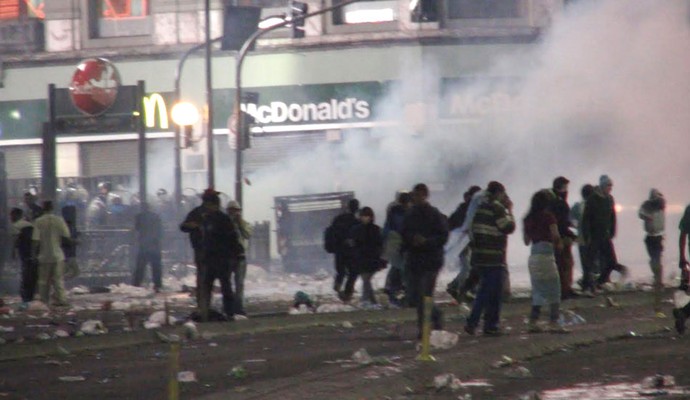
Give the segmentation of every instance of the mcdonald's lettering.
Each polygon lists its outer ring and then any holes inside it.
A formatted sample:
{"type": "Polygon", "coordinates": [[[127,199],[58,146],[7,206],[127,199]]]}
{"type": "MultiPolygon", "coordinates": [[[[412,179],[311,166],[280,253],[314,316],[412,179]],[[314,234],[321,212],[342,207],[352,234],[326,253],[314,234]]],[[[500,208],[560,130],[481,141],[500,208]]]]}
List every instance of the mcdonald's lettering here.
{"type": "Polygon", "coordinates": [[[168,113],[166,104],[164,98],[158,93],[153,93],[150,95],[144,97],[143,101],[144,103],[145,121],[147,129],[156,127],[156,112],[158,112],[159,124],[160,129],[169,129],[168,113]]]}

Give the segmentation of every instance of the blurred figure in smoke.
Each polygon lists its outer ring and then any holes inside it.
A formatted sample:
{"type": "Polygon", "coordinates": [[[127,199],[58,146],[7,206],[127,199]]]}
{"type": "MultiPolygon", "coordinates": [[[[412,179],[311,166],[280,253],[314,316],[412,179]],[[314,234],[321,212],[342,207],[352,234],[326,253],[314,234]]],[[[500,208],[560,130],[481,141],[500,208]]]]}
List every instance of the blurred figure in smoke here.
{"type": "Polygon", "coordinates": [[[87,221],[90,226],[101,227],[107,225],[108,221],[108,209],[110,202],[110,193],[113,185],[109,182],[102,182],[98,184],[98,194],[90,201],[87,213],[87,221]]]}
{"type": "Polygon", "coordinates": [[[36,289],[38,277],[38,265],[33,253],[32,248],[33,225],[23,218],[23,211],[18,208],[12,208],[10,213],[11,227],[11,233],[13,241],[13,248],[19,257],[21,264],[21,277],[20,294],[22,301],[21,309],[27,308],[29,302],[33,301],[36,289]]]}
{"type": "Polygon", "coordinates": [[[661,301],[661,292],[663,288],[663,268],[661,260],[662,256],[665,225],[665,200],[662,193],[656,189],[650,189],[649,199],[642,204],[637,215],[644,221],[644,229],[646,233],[645,242],[646,248],[650,258],[650,267],[653,273],[654,278],[653,283],[655,290],[655,311],[660,313],[661,301]]]}
{"type": "Polygon", "coordinates": [[[363,307],[378,307],[378,303],[374,294],[372,283],[373,275],[378,271],[385,268],[386,262],[380,258],[383,251],[383,239],[381,228],[375,224],[375,216],[373,210],[369,207],[363,207],[359,214],[359,219],[360,223],[354,226],[350,234],[354,243],[354,257],[353,270],[361,276],[363,289],[361,298],[363,307]]]}
{"type": "Polygon", "coordinates": [[[486,191],[487,197],[478,206],[471,225],[472,245],[471,263],[473,268],[478,268],[481,278],[479,290],[465,328],[468,334],[474,335],[479,324],[482,313],[484,311],[484,335],[497,335],[501,334],[498,324],[500,320],[501,298],[507,273],[507,259],[506,255],[508,235],[515,231],[515,223],[512,213],[512,202],[506,193],[505,187],[501,183],[493,181],[489,183],[486,191]]]}
{"type": "MultiPolygon", "coordinates": [[[[408,297],[417,308],[418,338],[421,338],[424,315],[424,297],[433,297],[438,274],[444,263],[444,246],[448,239],[449,232],[446,217],[436,208],[429,204],[429,190],[426,184],[420,183],[415,185],[411,193],[413,206],[405,216],[402,229],[403,247],[406,253],[405,268],[409,273],[408,297]]],[[[432,306],[431,318],[434,330],[442,330],[442,316],[438,307],[432,306]]]]}
{"type": "Polygon", "coordinates": [[[573,278],[573,268],[574,262],[572,254],[572,243],[576,236],[571,229],[570,212],[570,208],[567,202],[569,180],[561,176],[554,179],[551,189],[544,189],[544,191],[549,197],[549,209],[556,219],[561,242],[561,246],[554,248],[555,252],[556,262],[560,279],[561,291],[562,300],[576,296],[572,288],[573,278]]]}
{"type": "Polygon", "coordinates": [[[162,220],[164,225],[167,226],[172,223],[176,219],[176,214],[175,205],[173,200],[168,193],[166,189],[161,188],[156,191],[156,197],[157,201],[155,209],[160,216],[162,220]]]}
{"type": "Polygon", "coordinates": [[[64,220],[68,227],[70,234],[70,240],[63,241],[62,248],[65,255],[65,278],[70,279],[77,277],[80,272],[76,257],[77,241],[79,234],[77,230],[77,208],[73,205],[67,205],[62,207],[61,212],[64,220]]]}
{"type": "Polygon", "coordinates": [[[237,255],[237,264],[235,269],[231,271],[235,287],[234,309],[236,315],[240,315],[247,316],[244,307],[244,285],[247,269],[247,252],[249,248],[249,240],[253,231],[253,226],[242,218],[242,210],[241,205],[235,200],[228,202],[226,210],[228,214],[234,223],[241,248],[241,252],[237,255]]]}
{"type": "Polygon", "coordinates": [[[338,294],[339,298],[345,302],[349,301],[354,291],[354,287],[357,276],[352,267],[353,261],[353,242],[349,235],[352,229],[358,222],[356,214],[359,209],[359,201],[356,199],[352,199],[348,202],[347,211],[335,217],[328,229],[330,232],[328,240],[333,242],[336,274],[334,282],[334,289],[338,294]],[[347,280],[344,290],[340,291],[346,276],[347,280]]]}
{"type": "Polygon", "coordinates": [[[37,197],[32,191],[28,191],[23,194],[24,210],[24,217],[27,221],[32,222],[39,218],[43,214],[43,210],[37,203],[37,197]]]}
{"type": "Polygon", "coordinates": [[[141,208],[141,212],[135,216],[134,230],[137,232],[137,242],[138,248],[136,262],[133,279],[133,286],[141,286],[145,274],[146,264],[151,263],[152,279],[155,292],[160,292],[162,288],[162,270],[161,241],[163,232],[161,220],[158,214],[150,210],[148,204],[144,203],[141,208]]]}
{"type": "MultiPolygon", "coordinates": [[[[471,267],[470,262],[471,249],[469,243],[460,251],[459,258],[459,263],[460,269],[457,276],[447,285],[446,291],[455,299],[459,302],[462,302],[469,288],[465,288],[465,284],[470,276],[471,267]]],[[[463,195],[463,201],[451,215],[448,222],[450,231],[460,228],[464,225],[468,212],[469,207],[472,199],[475,194],[481,191],[480,186],[472,185],[463,195]]],[[[475,283],[479,275],[474,274],[472,279],[475,283]]],[[[473,288],[474,283],[467,286],[473,288]]]]}
{"type": "Polygon", "coordinates": [[[624,279],[627,275],[627,267],[618,263],[612,240],[616,233],[616,218],[615,201],[611,193],[614,182],[606,175],[601,175],[598,186],[587,200],[585,206],[582,223],[583,237],[590,252],[592,263],[597,266],[599,274],[597,285],[602,286],[610,281],[610,275],[613,270],[618,271],[624,279]]]}
{"type": "Polygon", "coordinates": [[[384,242],[384,258],[391,264],[387,275],[384,290],[389,299],[389,303],[395,306],[402,306],[398,296],[403,292],[405,284],[404,259],[402,251],[402,238],[401,234],[403,221],[406,213],[409,209],[411,205],[411,197],[409,193],[405,192],[400,192],[397,196],[397,201],[388,210],[383,230],[384,242]]]}
{"type": "MultiPolygon", "coordinates": [[[[679,267],[681,271],[681,278],[679,290],[686,292],[688,291],[690,282],[690,267],[686,255],[686,246],[690,244],[687,239],[690,232],[690,205],[685,208],[684,214],[679,224],[680,235],[679,238],[679,267]]],[[[675,328],[679,334],[683,334],[686,329],[685,325],[686,319],[690,317],[690,302],[684,305],[682,304],[676,304],[673,310],[673,314],[675,319],[675,328]]]]}
{"type": "Polygon", "coordinates": [[[108,225],[112,226],[116,226],[120,227],[129,225],[131,222],[129,211],[129,207],[124,204],[121,196],[116,194],[112,194],[110,202],[110,206],[108,208],[108,225]]]}
{"type": "Polygon", "coordinates": [[[52,201],[44,201],[43,206],[44,214],[34,221],[34,229],[32,235],[34,247],[33,252],[38,254],[39,269],[38,282],[38,289],[41,301],[48,305],[52,288],[56,306],[68,306],[64,286],[63,276],[65,256],[61,245],[71,240],[69,230],[63,218],[54,214],[52,201]]]}
{"type": "Polygon", "coordinates": [[[582,271],[582,277],[578,282],[584,295],[588,296],[592,296],[595,290],[594,283],[596,277],[596,273],[592,264],[591,255],[585,242],[582,227],[582,223],[586,201],[590,197],[594,190],[594,186],[590,184],[585,184],[581,189],[582,201],[578,202],[572,207],[570,216],[572,225],[577,228],[578,232],[577,238],[579,255],[582,271]]]}

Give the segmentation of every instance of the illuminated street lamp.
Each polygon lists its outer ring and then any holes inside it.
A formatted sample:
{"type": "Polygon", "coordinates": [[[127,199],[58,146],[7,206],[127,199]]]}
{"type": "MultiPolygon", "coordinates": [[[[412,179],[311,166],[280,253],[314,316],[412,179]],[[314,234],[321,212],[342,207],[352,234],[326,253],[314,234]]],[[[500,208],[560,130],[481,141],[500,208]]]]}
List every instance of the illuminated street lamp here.
{"type": "Polygon", "coordinates": [[[191,126],[197,123],[199,119],[200,114],[196,106],[189,102],[182,101],[175,104],[174,105],[171,111],[171,115],[173,122],[181,127],[191,126]]]}

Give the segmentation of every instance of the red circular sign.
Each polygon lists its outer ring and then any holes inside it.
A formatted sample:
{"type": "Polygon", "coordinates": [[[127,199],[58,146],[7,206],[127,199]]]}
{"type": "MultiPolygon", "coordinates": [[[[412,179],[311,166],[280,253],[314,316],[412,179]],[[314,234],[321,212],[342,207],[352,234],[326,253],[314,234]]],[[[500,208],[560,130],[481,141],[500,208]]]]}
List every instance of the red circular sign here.
{"type": "Polygon", "coordinates": [[[76,108],[86,114],[94,116],[101,114],[111,107],[117,98],[118,88],[121,83],[119,72],[111,62],[102,58],[86,59],[80,63],[72,78],[69,89],[72,101],[76,108]]]}

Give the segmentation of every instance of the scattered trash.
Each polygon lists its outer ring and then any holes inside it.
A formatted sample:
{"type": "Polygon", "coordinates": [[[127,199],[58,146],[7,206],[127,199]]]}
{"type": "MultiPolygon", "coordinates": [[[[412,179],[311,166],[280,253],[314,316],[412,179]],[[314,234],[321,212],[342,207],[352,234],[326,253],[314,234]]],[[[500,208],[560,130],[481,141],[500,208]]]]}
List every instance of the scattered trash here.
{"type": "Polygon", "coordinates": [[[228,376],[231,376],[237,379],[243,379],[247,377],[248,373],[246,369],[242,366],[234,366],[228,374],[228,376]]]}
{"type": "Polygon", "coordinates": [[[15,327],[9,326],[8,327],[2,326],[0,325],[0,333],[7,333],[14,332],[15,327]]]}
{"type": "Polygon", "coordinates": [[[607,307],[612,308],[616,308],[621,306],[610,296],[607,296],[605,299],[606,303],[605,303],[607,307]]]}
{"type": "Polygon", "coordinates": [[[346,329],[352,329],[354,327],[352,323],[349,321],[345,321],[342,323],[342,327],[346,329]]]}
{"type": "Polygon", "coordinates": [[[250,360],[245,360],[242,362],[247,363],[260,363],[267,362],[267,360],[265,359],[248,359],[250,360]]]}
{"type": "Polygon", "coordinates": [[[48,312],[49,310],[48,306],[44,303],[40,301],[36,300],[35,301],[31,301],[28,305],[26,311],[29,312],[33,313],[48,312]]]}
{"type": "Polygon", "coordinates": [[[178,382],[187,383],[195,382],[197,381],[195,373],[192,371],[182,371],[178,372],[177,377],[178,382]]]}
{"type": "Polygon", "coordinates": [[[541,400],[541,397],[538,392],[534,391],[531,391],[519,397],[519,400],[541,400]]]}
{"type": "Polygon", "coordinates": [[[644,378],[641,385],[645,388],[650,388],[659,389],[661,388],[675,386],[675,380],[674,376],[657,374],[657,375],[644,378]]]}
{"type": "Polygon", "coordinates": [[[156,329],[161,328],[162,325],[161,324],[157,322],[145,321],[144,324],[144,328],[147,329],[156,329]]]}
{"type": "MultiPolygon", "coordinates": [[[[150,315],[147,322],[151,323],[152,324],[159,324],[159,326],[161,326],[165,324],[166,316],[166,312],[164,311],[156,311],[150,315]]],[[[177,319],[173,316],[168,316],[168,324],[173,325],[177,322],[177,319]]]]}
{"type": "Polygon", "coordinates": [[[159,340],[164,343],[175,343],[180,342],[180,338],[179,336],[175,334],[171,334],[167,335],[159,331],[155,331],[155,333],[159,340]]]}
{"type": "Polygon", "coordinates": [[[445,388],[449,388],[453,391],[459,390],[462,386],[462,382],[453,374],[449,373],[439,375],[434,378],[434,386],[438,391],[445,388]]]}
{"type": "Polygon", "coordinates": [[[492,365],[493,368],[501,368],[509,366],[514,364],[516,361],[509,357],[505,355],[503,355],[501,360],[494,362],[492,365]]]}
{"type": "Polygon", "coordinates": [[[99,335],[107,333],[108,331],[104,324],[98,320],[86,320],[81,326],[80,331],[87,335],[99,335]]]}
{"type": "Polygon", "coordinates": [[[63,355],[70,355],[71,353],[71,352],[63,347],[58,345],[57,348],[58,352],[63,355]]]}
{"type": "Polygon", "coordinates": [[[346,304],[334,303],[329,304],[323,304],[318,307],[316,311],[318,313],[326,313],[347,312],[351,312],[357,310],[353,306],[346,304]]]}
{"type": "Polygon", "coordinates": [[[510,378],[521,379],[529,378],[533,377],[533,376],[530,370],[523,366],[517,366],[519,367],[509,369],[505,372],[505,376],[510,378]]]}
{"type": "Polygon", "coordinates": [[[195,323],[191,321],[187,321],[183,326],[185,331],[185,336],[186,338],[191,340],[199,338],[199,333],[197,327],[195,323]]]}
{"type": "Polygon", "coordinates": [[[42,333],[37,334],[35,338],[38,340],[45,341],[52,339],[51,335],[47,333],[43,332],[40,332],[42,333]]]}
{"type": "Polygon", "coordinates": [[[290,315],[294,315],[309,314],[313,313],[313,310],[312,310],[307,306],[303,304],[298,306],[300,307],[292,307],[288,310],[288,314],[290,315]]]}
{"type": "Polygon", "coordinates": [[[373,361],[372,357],[370,356],[365,348],[361,348],[355,352],[352,357],[352,360],[357,363],[367,365],[372,363],[373,361]]]}
{"type": "Polygon", "coordinates": [[[565,310],[561,315],[559,319],[559,325],[577,325],[584,324],[587,322],[585,318],[571,310],[565,310]]]}
{"type": "Polygon", "coordinates": [[[88,294],[90,293],[90,289],[88,287],[81,285],[79,286],[74,287],[68,292],[72,295],[83,295],[88,294]]]}
{"type": "Polygon", "coordinates": [[[62,329],[59,329],[54,332],[55,337],[63,338],[71,336],[70,335],[68,332],[62,329]]]}
{"type": "Polygon", "coordinates": [[[77,376],[65,376],[59,377],[59,380],[63,382],[81,382],[86,380],[87,379],[83,376],[79,375],[77,376]]]}
{"type": "Polygon", "coordinates": [[[457,344],[459,337],[459,335],[455,333],[442,330],[435,330],[431,332],[430,341],[431,346],[436,349],[445,349],[445,350],[453,348],[457,344]]]}
{"type": "Polygon", "coordinates": [[[235,314],[233,317],[234,320],[237,321],[248,320],[248,317],[245,315],[239,314],[235,314]]]}
{"type": "Polygon", "coordinates": [[[209,343],[209,347],[218,347],[218,344],[214,342],[210,342],[212,343],[209,343]]]}

